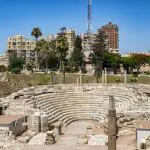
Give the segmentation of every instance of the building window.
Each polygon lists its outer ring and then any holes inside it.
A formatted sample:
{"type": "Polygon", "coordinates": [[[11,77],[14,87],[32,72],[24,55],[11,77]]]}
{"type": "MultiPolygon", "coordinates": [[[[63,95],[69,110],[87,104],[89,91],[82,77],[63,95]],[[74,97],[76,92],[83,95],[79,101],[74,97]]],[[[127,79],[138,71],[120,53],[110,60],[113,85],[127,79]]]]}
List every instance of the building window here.
{"type": "Polygon", "coordinates": [[[16,42],[13,42],[13,45],[16,45],[16,42]]]}

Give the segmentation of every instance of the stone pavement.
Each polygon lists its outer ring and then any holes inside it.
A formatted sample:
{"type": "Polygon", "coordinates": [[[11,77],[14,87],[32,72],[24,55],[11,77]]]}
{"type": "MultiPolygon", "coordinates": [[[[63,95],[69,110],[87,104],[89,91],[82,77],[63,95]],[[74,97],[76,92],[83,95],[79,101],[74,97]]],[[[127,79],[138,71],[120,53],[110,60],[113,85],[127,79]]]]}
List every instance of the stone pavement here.
{"type": "MultiPolygon", "coordinates": [[[[107,147],[105,146],[99,146],[87,145],[79,144],[79,142],[84,136],[86,132],[86,127],[89,125],[95,126],[95,122],[91,121],[77,121],[79,122],[74,122],[68,126],[66,130],[64,132],[65,134],[61,136],[58,142],[54,145],[45,145],[43,144],[44,140],[43,140],[45,137],[43,133],[41,133],[34,137],[34,138],[29,142],[33,144],[34,143],[36,145],[31,145],[27,144],[24,148],[24,146],[17,147],[17,146],[12,147],[8,149],[3,149],[6,150],[107,150],[107,147]]],[[[119,146],[118,146],[117,150],[136,150],[131,146],[121,145],[119,146]]],[[[119,144],[123,144],[125,143],[121,141],[123,141],[127,139],[125,138],[124,140],[122,137],[119,144]]],[[[126,142],[125,144],[130,144],[126,142]]]]}
{"type": "MultiPolygon", "coordinates": [[[[2,149],[5,150],[108,150],[108,148],[103,146],[86,146],[88,145],[81,146],[77,145],[79,146],[71,146],[57,145],[45,146],[47,145],[41,146],[28,146],[30,145],[27,146],[23,148],[12,147],[8,149],[2,149]]],[[[124,147],[120,146],[116,149],[119,150],[135,150],[135,149],[134,147],[122,146],[124,147]]]]}

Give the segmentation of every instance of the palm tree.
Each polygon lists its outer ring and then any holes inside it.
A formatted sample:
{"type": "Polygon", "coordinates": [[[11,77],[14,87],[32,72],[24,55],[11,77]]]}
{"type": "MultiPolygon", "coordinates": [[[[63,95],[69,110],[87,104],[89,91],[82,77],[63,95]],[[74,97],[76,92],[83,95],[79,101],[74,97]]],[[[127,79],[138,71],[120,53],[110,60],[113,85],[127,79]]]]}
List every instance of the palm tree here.
{"type": "MultiPolygon", "coordinates": [[[[36,43],[37,44],[38,39],[41,35],[42,37],[42,33],[40,29],[41,28],[36,27],[34,28],[33,29],[31,33],[31,35],[35,37],[36,43]]],[[[38,57],[39,59],[38,53],[35,48],[36,53],[35,62],[35,66],[38,67],[38,57]]]]}
{"type": "Polygon", "coordinates": [[[40,65],[42,65],[42,68],[44,66],[46,70],[46,74],[49,67],[50,69],[51,67],[51,70],[57,66],[57,61],[58,63],[56,55],[56,48],[55,48],[56,46],[55,41],[50,41],[50,42],[43,39],[39,41],[38,41],[36,45],[36,49],[37,51],[40,55],[40,65]]]}
{"type": "Polygon", "coordinates": [[[60,71],[63,71],[63,83],[65,83],[65,63],[67,55],[68,47],[68,43],[66,38],[62,36],[61,36],[57,38],[56,45],[58,55],[60,63],[60,71]]]}
{"type": "Polygon", "coordinates": [[[62,71],[63,64],[66,58],[68,49],[68,44],[66,38],[62,37],[58,37],[56,42],[56,46],[59,59],[60,63],[60,71],[62,71]]]}
{"type": "Polygon", "coordinates": [[[40,28],[37,27],[33,28],[33,29],[31,33],[31,35],[35,37],[36,41],[36,44],[38,39],[41,35],[42,37],[42,33],[40,29],[40,28]]]}

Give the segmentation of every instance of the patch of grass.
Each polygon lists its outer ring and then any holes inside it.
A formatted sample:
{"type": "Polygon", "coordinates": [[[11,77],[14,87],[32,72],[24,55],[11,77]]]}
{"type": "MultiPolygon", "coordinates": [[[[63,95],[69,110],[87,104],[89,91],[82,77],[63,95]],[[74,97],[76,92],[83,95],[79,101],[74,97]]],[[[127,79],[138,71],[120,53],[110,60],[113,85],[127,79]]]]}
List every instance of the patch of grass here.
{"type": "MultiPolygon", "coordinates": [[[[8,74],[8,77],[11,85],[16,86],[25,87],[29,86],[44,85],[48,85],[52,84],[52,75],[50,74],[40,74],[36,73],[34,74],[26,75],[20,74],[22,75],[14,74],[8,74]]],[[[80,78],[80,76],[79,74],[67,73],[65,75],[66,79],[65,77],[66,84],[73,84],[77,83],[77,78],[80,78]]],[[[124,76],[122,75],[123,76],[112,75],[108,75],[107,78],[107,82],[110,83],[124,83],[124,76]]],[[[82,78],[83,83],[96,83],[96,77],[94,76],[87,75],[83,75],[82,78]]],[[[140,77],[136,77],[137,83],[146,84],[150,84],[150,77],[142,76],[138,76],[140,77]]],[[[62,84],[63,82],[63,74],[54,74],[53,77],[53,83],[56,84],[62,84]]],[[[129,75],[127,79],[128,84],[129,83],[134,83],[130,80],[132,80],[132,75],[129,75]]],[[[103,82],[102,81],[101,77],[100,79],[99,77],[99,83],[103,82]]]]}
{"type": "Polygon", "coordinates": [[[107,83],[119,83],[117,82],[122,83],[124,82],[124,77],[122,76],[118,76],[110,75],[108,76],[107,77],[107,83]]]}

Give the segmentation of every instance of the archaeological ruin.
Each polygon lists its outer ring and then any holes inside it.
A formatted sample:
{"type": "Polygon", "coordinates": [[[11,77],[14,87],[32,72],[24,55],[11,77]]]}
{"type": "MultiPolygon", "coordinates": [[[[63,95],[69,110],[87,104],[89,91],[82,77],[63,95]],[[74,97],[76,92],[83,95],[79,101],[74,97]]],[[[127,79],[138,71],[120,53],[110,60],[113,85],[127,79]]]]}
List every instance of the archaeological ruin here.
{"type": "MultiPolygon", "coordinates": [[[[115,136],[117,150],[129,149],[134,150],[138,147],[141,148],[144,139],[140,139],[139,145],[136,144],[136,137],[137,121],[149,121],[150,111],[150,85],[134,84],[85,84],[81,86],[71,84],[67,85],[51,85],[31,87],[23,89],[6,97],[0,98],[0,110],[1,116],[8,118],[7,122],[12,123],[13,128],[19,128],[21,132],[14,134],[11,128],[6,128],[5,124],[0,125],[0,147],[3,148],[7,147],[13,150],[17,147],[21,150],[29,149],[34,147],[36,150],[40,149],[40,146],[45,146],[46,150],[51,149],[55,150],[60,149],[64,150],[70,149],[77,150],[81,148],[86,150],[95,148],[105,150],[109,144],[109,140],[108,135],[115,136]],[[110,95],[115,101],[115,109],[109,110],[110,106],[110,95]],[[9,119],[14,116],[22,116],[21,124],[15,119],[10,121],[9,119]],[[116,131],[110,131],[108,122],[112,122],[112,126],[116,123],[116,131]],[[114,119],[108,121],[109,117],[115,115],[116,112],[116,121],[114,119]],[[128,141],[133,136],[133,143],[122,143],[128,141]]],[[[145,142],[145,146],[150,148],[149,142],[145,142]]],[[[150,135],[146,135],[148,139],[150,135]]]]}

